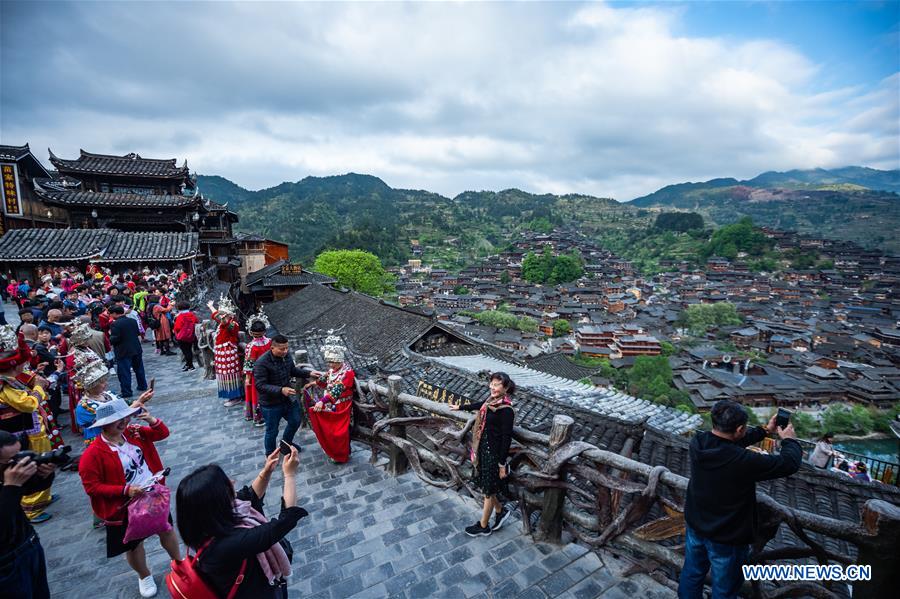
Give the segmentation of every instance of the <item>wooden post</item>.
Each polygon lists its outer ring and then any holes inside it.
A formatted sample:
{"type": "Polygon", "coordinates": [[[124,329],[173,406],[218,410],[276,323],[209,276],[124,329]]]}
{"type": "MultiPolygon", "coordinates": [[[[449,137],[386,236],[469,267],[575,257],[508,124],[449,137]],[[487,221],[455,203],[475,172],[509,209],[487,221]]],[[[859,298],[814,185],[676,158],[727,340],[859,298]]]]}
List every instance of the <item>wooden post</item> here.
{"type": "Polygon", "coordinates": [[[900,507],[881,500],[868,500],[863,509],[861,523],[868,533],[874,535],[873,542],[860,544],[856,564],[871,565],[871,581],[855,582],[853,586],[853,599],[875,599],[883,597],[894,596],[900,584],[900,529],[900,507]]]}
{"type": "MultiPolygon", "coordinates": [[[[294,387],[296,394],[296,399],[299,403],[301,418],[301,429],[312,429],[311,425],[309,421],[309,417],[303,394],[304,392],[303,387],[306,381],[297,378],[294,387]]],[[[294,350],[293,357],[293,361],[295,365],[305,363],[307,358],[308,352],[302,349],[294,350]]]]}
{"type": "MultiPolygon", "coordinates": [[[[403,409],[399,399],[400,388],[402,379],[399,375],[392,375],[388,377],[388,392],[389,407],[388,418],[394,418],[403,416],[403,409]]],[[[406,456],[400,448],[393,444],[391,444],[389,455],[390,460],[388,468],[390,475],[397,476],[404,474],[408,468],[408,462],[406,456]]],[[[399,438],[406,438],[406,427],[402,426],[392,425],[390,430],[391,434],[399,438]]]]}
{"type": "MultiPolygon", "coordinates": [[[[545,488],[543,496],[543,502],[541,514],[537,529],[536,537],[538,541],[554,543],[561,543],[564,501],[566,494],[565,489],[559,488],[545,488]]],[[[549,437],[549,454],[551,455],[570,440],[574,421],[571,417],[563,415],[555,415],[549,437]]],[[[557,473],[557,480],[565,480],[565,475],[563,471],[557,473]]]]}

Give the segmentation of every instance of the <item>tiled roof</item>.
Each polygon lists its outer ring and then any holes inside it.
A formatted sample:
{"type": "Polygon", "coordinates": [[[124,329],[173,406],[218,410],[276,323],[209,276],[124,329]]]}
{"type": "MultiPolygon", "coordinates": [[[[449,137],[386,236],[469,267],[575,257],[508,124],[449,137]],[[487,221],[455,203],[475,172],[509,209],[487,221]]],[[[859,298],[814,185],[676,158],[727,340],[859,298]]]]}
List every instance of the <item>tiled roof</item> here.
{"type": "Polygon", "coordinates": [[[335,279],[319,273],[303,270],[299,275],[281,275],[281,267],[286,264],[286,260],[280,260],[272,264],[248,274],[245,278],[246,286],[256,289],[284,286],[302,286],[317,283],[325,285],[336,283],[335,279]]]}
{"type": "Polygon", "coordinates": [[[74,160],[67,160],[56,157],[50,149],[50,162],[62,172],[90,173],[131,176],[177,178],[188,177],[188,170],[186,162],[183,166],[177,167],[175,159],[146,159],[135,153],[130,153],[123,156],[97,154],[89,153],[81,149],[79,158],[74,160]]]}
{"type": "Polygon", "coordinates": [[[198,202],[195,197],[181,195],[147,195],[127,193],[80,191],[44,191],[40,189],[36,189],[40,197],[49,203],[70,206],[93,206],[127,208],[180,208],[190,206],[198,202]]]}
{"type": "Polygon", "coordinates": [[[559,351],[547,354],[542,354],[533,359],[528,361],[528,366],[533,369],[561,377],[577,381],[591,376],[595,374],[599,371],[599,367],[586,367],[575,364],[559,351]]]}
{"type": "Polygon", "coordinates": [[[531,390],[537,395],[628,423],[637,425],[645,422],[650,425],[675,434],[687,433],[699,427],[702,422],[701,416],[693,415],[621,393],[611,389],[598,389],[593,386],[514,364],[484,355],[450,356],[434,358],[439,363],[473,373],[502,371],[507,373],[517,385],[531,390]]]}
{"type": "Polygon", "coordinates": [[[0,160],[7,161],[16,161],[29,153],[30,151],[29,145],[27,143],[23,146],[18,146],[0,145],[0,160]]]}
{"type": "Polygon", "coordinates": [[[195,256],[200,245],[197,233],[147,232],[135,233],[104,229],[18,229],[9,231],[0,238],[0,261],[42,261],[95,259],[100,262],[149,261],[171,261],[187,259],[195,256]]]}
{"type": "Polygon", "coordinates": [[[356,347],[376,357],[383,362],[389,357],[417,339],[436,324],[431,318],[397,307],[385,304],[375,298],[355,292],[344,292],[318,284],[311,284],[285,299],[268,305],[265,309],[274,328],[286,336],[300,337],[310,332],[317,331],[337,330],[356,347]]]}

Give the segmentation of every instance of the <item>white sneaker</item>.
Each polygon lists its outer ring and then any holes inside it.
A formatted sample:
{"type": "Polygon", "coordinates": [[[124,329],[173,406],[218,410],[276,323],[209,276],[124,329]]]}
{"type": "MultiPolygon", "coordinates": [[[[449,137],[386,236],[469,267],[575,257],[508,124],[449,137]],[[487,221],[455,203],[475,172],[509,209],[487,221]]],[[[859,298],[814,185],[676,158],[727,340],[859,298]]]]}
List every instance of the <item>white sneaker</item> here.
{"type": "Polygon", "coordinates": [[[141,597],[148,598],[155,597],[158,591],[157,586],[152,575],[139,580],[139,589],[141,597]]]}

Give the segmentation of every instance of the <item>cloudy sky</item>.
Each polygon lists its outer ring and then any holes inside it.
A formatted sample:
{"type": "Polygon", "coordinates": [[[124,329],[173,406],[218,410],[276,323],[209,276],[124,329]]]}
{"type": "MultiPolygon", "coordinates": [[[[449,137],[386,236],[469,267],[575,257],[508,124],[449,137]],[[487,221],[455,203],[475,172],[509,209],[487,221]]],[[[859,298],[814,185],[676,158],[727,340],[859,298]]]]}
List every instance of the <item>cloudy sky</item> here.
{"type": "Polygon", "coordinates": [[[748,178],[767,170],[855,165],[900,169],[900,2],[733,2],[640,4],[636,3],[487,3],[87,2],[3,2],[0,11],[0,144],[29,144],[46,165],[48,146],[60,157],[75,157],[79,150],[185,159],[196,173],[222,175],[252,190],[307,176],[361,172],[379,176],[391,186],[432,190],[451,196],[466,190],[520,188],[535,192],[578,192],[627,200],[671,183],[725,176],[748,178]]]}

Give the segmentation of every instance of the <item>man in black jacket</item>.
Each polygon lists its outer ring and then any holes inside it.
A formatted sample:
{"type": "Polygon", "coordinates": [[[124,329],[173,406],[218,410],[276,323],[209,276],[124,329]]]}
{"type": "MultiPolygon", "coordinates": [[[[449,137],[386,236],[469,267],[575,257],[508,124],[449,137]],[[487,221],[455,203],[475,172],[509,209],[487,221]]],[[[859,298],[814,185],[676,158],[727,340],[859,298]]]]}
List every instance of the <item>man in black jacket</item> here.
{"type": "Polygon", "coordinates": [[[48,489],[53,482],[55,466],[48,464],[39,466],[28,458],[12,465],[11,460],[22,447],[18,437],[6,431],[0,430],[0,471],[2,475],[2,485],[0,489],[0,589],[3,596],[43,599],[50,597],[44,552],[37,534],[21,507],[22,496],[48,489]]]}
{"type": "Polygon", "coordinates": [[[109,313],[113,321],[110,327],[109,339],[115,353],[117,375],[121,389],[121,398],[132,398],[131,373],[133,369],[136,378],[138,391],[142,392],[147,390],[138,325],[135,320],[124,316],[125,309],[120,305],[109,307],[109,313]]]}
{"type": "Polygon", "coordinates": [[[753,540],[756,528],[756,482],[789,476],[799,469],[802,456],[801,446],[796,439],[792,423],[783,428],[776,427],[776,415],[772,416],[766,427],[747,428],[748,414],[740,404],[729,400],[721,400],[714,405],[711,411],[713,430],[695,435],[690,444],[691,476],[685,502],[685,561],[680,578],[678,594],[680,599],[701,599],[705,575],[711,569],[713,599],[735,598],[743,582],[742,566],[749,553],[749,545],[753,540]],[[745,448],[759,442],[769,433],[777,433],[782,440],[780,455],[769,455],[751,451],[745,448]]]}
{"type": "Polygon", "coordinates": [[[291,384],[291,378],[296,377],[305,380],[312,376],[321,376],[320,372],[296,367],[287,356],[289,350],[288,339],[282,335],[277,335],[273,337],[271,349],[255,362],[253,370],[255,386],[259,396],[259,404],[265,424],[265,432],[264,439],[266,455],[270,455],[275,450],[276,440],[281,418],[285,419],[287,423],[284,431],[283,440],[291,444],[301,421],[300,407],[295,388],[291,384]]]}

